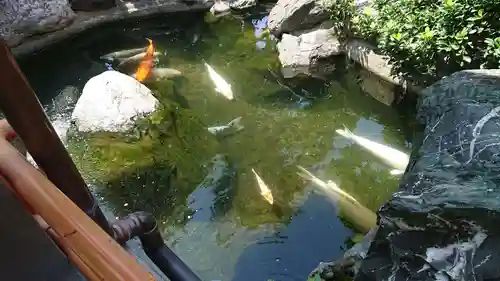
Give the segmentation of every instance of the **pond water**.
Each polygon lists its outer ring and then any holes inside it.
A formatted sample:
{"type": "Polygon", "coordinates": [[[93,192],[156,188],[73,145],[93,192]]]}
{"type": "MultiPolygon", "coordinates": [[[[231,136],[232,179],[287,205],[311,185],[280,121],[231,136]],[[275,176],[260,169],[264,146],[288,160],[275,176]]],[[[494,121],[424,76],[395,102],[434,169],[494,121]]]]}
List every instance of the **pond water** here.
{"type": "Polygon", "coordinates": [[[338,218],[334,203],[298,176],[296,165],[302,165],[324,180],[332,180],[374,212],[388,198],[399,182],[398,176],[390,176],[390,168],[358,146],[334,133],[345,125],[356,133],[407,152],[411,147],[403,132],[409,127],[396,110],[381,104],[361,91],[355,66],[339,57],[337,71],[326,81],[309,78],[281,79],[273,39],[256,42],[252,23],[263,18],[266,12],[254,11],[246,15],[231,16],[207,24],[203,14],[170,16],[103,26],[21,61],[21,66],[40,98],[56,127],[66,127],[77,98],[89,78],[106,70],[106,65],[97,58],[107,52],[132,47],[145,46],[144,36],[153,39],[158,50],[167,54],[160,57],[159,65],[180,70],[183,78],[161,81],[149,86],[165,107],[154,114],[154,122],[138,127],[139,134],[103,134],[69,135],[67,145],[77,166],[94,190],[104,206],[117,216],[140,210],[152,212],[163,227],[164,237],[177,254],[205,280],[305,280],[309,272],[320,262],[339,257],[354,231],[349,228],[348,218],[338,218]],[[230,101],[216,93],[203,64],[203,58],[231,84],[236,100],[230,101]],[[207,131],[207,127],[226,123],[237,117],[242,117],[243,131],[225,138],[216,138],[207,131]],[[260,194],[251,168],[256,170],[272,190],[275,203],[271,206],[260,194]]]}

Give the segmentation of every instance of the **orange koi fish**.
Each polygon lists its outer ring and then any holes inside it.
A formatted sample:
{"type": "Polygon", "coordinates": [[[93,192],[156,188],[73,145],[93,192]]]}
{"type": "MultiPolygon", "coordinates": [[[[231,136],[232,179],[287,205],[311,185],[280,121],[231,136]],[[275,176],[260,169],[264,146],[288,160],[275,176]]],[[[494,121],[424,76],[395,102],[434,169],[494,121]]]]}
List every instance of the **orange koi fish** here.
{"type": "Polygon", "coordinates": [[[147,49],[146,54],[142,60],[139,66],[136,71],[136,79],[140,82],[144,81],[147,77],[152,69],[154,56],[155,48],[151,39],[147,39],[149,43],[149,45],[147,49]]]}

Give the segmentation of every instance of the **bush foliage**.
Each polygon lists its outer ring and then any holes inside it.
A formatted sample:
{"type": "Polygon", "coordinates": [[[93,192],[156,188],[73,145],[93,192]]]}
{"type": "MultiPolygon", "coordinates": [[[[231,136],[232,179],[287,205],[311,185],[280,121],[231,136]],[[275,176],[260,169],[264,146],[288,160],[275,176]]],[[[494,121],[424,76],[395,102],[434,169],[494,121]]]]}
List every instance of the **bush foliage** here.
{"type": "Polygon", "coordinates": [[[402,75],[421,84],[425,85],[461,69],[488,68],[500,68],[500,0],[374,0],[373,6],[360,10],[353,9],[352,5],[345,5],[342,21],[345,22],[346,14],[351,16],[352,31],[356,36],[375,41],[382,53],[388,56],[394,67],[395,74],[402,75]]]}

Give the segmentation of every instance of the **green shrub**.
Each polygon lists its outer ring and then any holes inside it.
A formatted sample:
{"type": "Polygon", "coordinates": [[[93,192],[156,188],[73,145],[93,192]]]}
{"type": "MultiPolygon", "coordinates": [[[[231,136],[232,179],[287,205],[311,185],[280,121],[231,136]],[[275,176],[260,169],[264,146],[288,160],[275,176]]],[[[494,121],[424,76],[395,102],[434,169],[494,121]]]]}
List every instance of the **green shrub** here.
{"type": "Polygon", "coordinates": [[[402,75],[424,85],[429,84],[442,77],[461,69],[480,68],[500,68],[500,0],[374,0],[373,10],[367,9],[354,15],[351,20],[355,28],[353,33],[366,39],[375,40],[380,50],[389,57],[390,61],[394,66],[395,74],[402,75]]]}
{"type": "Polygon", "coordinates": [[[349,35],[351,29],[352,19],[356,11],[356,7],[353,0],[329,0],[328,5],[330,14],[330,18],[333,24],[333,27],[337,34],[341,37],[349,35]]]}

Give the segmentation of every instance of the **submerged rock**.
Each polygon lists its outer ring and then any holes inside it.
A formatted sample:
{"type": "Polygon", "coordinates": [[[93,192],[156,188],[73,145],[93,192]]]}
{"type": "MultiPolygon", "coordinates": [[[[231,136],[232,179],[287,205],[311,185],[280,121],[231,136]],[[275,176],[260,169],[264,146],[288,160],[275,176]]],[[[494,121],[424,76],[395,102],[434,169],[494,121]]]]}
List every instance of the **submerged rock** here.
{"type": "Polygon", "coordinates": [[[327,9],[326,1],[322,0],[279,0],[270,12],[268,26],[270,30],[274,35],[278,36],[282,34],[309,28],[314,26],[329,18],[330,15],[327,9]]]}
{"type": "Polygon", "coordinates": [[[20,44],[24,38],[37,34],[55,31],[63,28],[72,22],[76,16],[69,4],[67,0],[46,0],[42,1],[20,0],[2,0],[0,3],[0,37],[6,41],[9,46],[14,46],[20,44]]]}
{"type": "Polygon", "coordinates": [[[83,132],[107,131],[110,132],[122,132],[133,128],[136,119],[154,112],[159,103],[148,88],[131,77],[116,71],[106,71],[90,79],[86,84],[72,114],[72,121],[76,123],[77,130],[83,132]]]}
{"type": "Polygon", "coordinates": [[[299,74],[304,74],[314,76],[319,75],[319,76],[330,73],[336,68],[329,60],[332,56],[340,55],[342,52],[341,44],[337,38],[330,29],[322,29],[297,36],[293,36],[285,33],[277,46],[279,54],[279,59],[282,65],[282,73],[285,78],[291,78],[299,74]]]}

